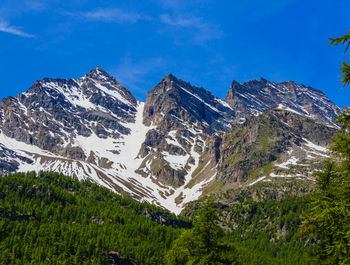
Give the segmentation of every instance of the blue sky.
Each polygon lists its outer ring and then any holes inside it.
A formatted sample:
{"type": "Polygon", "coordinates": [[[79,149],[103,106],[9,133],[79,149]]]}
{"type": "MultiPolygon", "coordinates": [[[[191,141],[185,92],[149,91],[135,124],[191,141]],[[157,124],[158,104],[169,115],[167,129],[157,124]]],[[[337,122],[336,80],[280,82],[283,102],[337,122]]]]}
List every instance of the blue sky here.
{"type": "Polygon", "coordinates": [[[144,100],[148,91],[169,73],[198,86],[202,86],[218,97],[225,97],[232,80],[242,82],[263,77],[272,81],[285,81],[292,80],[322,90],[337,104],[341,106],[350,105],[350,89],[343,89],[339,81],[339,68],[341,61],[347,58],[342,47],[329,47],[327,38],[342,35],[350,28],[350,1],[298,0],[232,1],[194,0],[105,1],[73,0],[69,1],[49,0],[0,0],[0,75],[1,81],[0,98],[24,92],[38,79],[45,77],[75,78],[82,76],[98,65],[114,76],[139,99],[144,100]]]}

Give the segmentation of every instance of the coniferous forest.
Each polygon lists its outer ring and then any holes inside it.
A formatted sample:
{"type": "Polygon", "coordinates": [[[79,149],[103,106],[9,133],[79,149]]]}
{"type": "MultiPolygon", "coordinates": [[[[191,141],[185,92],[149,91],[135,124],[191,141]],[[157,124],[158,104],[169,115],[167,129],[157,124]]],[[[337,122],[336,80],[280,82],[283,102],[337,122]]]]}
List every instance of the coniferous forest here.
{"type": "Polygon", "coordinates": [[[205,201],[201,210],[194,214],[195,218],[178,217],[152,205],[138,202],[115,194],[107,189],[86,181],[81,182],[76,179],[56,173],[44,172],[37,173],[32,172],[27,174],[19,173],[12,174],[0,178],[0,192],[1,196],[0,213],[0,226],[1,236],[0,251],[0,264],[107,264],[121,262],[128,264],[182,264],[174,261],[172,257],[180,257],[179,251],[190,257],[189,249],[196,252],[193,264],[212,264],[199,260],[207,254],[206,258],[210,260],[212,254],[219,254],[219,261],[224,257],[230,257],[223,264],[304,264],[304,258],[309,248],[303,248],[303,242],[297,234],[301,211],[307,207],[302,198],[291,198],[280,202],[276,201],[263,203],[248,202],[232,209],[231,217],[241,224],[235,229],[223,229],[218,223],[221,210],[205,201]],[[274,228],[285,227],[288,233],[276,241],[274,228]],[[206,235],[210,236],[209,244],[205,246],[206,235]],[[201,253],[207,249],[208,245],[212,253],[201,253]],[[268,222],[273,222],[273,226],[267,226],[268,222]],[[192,243],[192,247],[181,249],[192,243]],[[220,254],[218,249],[227,251],[220,254]]]}
{"type": "MultiPolygon", "coordinates": [[[[80,182],[75,179],[55,173],[48,173],[42,172],[37,175],[34,173],[9,175],[0,179],[1,207],[0,205],[1,217],[0,225],[1,233],[1,264],[72,264],[107,264],[109,258],[115,256],[133,260],[138,264],[161,264],[165,253],[173,241],[181,232],[180,228],[158,224],[145,216],[145,214],[160,211],[156,207],[146,204],[135,202],[130,199],[116,195],[107,189],[88,182],[80,182]]],[[[177,221],[176,217],[169,214],[167,218],[173,218],[177,221]]]]}
{"type": "MultiPolygon", "coordinates": [[[[247,264],[350,264],[350,112],[344,112],[337,120],[340,130],[333,140],[333,158],[327,161],[322,171],[315,172],[316,180],[316,191],[306,196],[285,198],[281,200],[269,200],[258,202],[249,199],[224,207],[217,202],[213,196],[196,202],[192,210],[185,216],[177,216],[163,209],[150,204],[137,202],[125,196],[120,196],[105,188],[87,181],[81,181],[62,174],[50,172],[33,172],[8,174],[0,178],[0,264],[247,264]]],[[[347,53],[350,41],[350,31],[347,35],[330,40],[333,45],[345,44],[347,53]]],[[[342,65],[344,87],[350,84],[350,65],[344,61],[342,65]]]]}

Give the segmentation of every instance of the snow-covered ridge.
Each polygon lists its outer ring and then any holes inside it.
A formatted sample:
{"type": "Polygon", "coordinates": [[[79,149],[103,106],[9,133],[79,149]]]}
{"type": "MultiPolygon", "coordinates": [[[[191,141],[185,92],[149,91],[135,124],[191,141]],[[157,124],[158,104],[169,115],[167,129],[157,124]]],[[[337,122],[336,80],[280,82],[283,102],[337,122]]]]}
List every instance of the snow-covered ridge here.
{"type": "Polygon", "coordinates": [[[279,104],[283,105],[283,107],[298,113],[329,124],[333,127],[333,122],[336,118],[343,110],[332,102],[324,93],[318,90],[295,83],[291,81],[279,83],[275,82],[271,82],[264,79],[259,80],[261,81],[253,80],[242,84],[235,81],[233,81],[230,89],[225,101],[239,113],[238,118],[244,117],[244,115],[252,115],[258,112],[263,112],[279,104]]]}
{"type": "MultiPolygon", "coordinates": [[[[35,83],[29,91],[8,99],[7,103],[0,105],[1,122],[0,127],[0,150],[5,150],[6,157],[0,160],[18,166],[18,171],[45,170],[60,172],[81,179],[88,179],[117,192],[125,191],[136,199],[160,205],[176,213],[180,212],[187,203],[198,198],[202,193],[203,188],[216,179],[217,169],[210,161],[201,167],[202,176],[194,180],[192,175],[200,163],[201,150],[205,150],[211,132],[226,131],[230,128],[232,119],[235,114],[246,111],[250,115],[261,115],[267,106],[265,98],[272,98],[271,90],[275,89],[281,97],[291,92],[289,86],[270,82],[260,91],[237,91],[248,107],[248,111],[233,107],[228,101],[219,99],[203,89],[171,81],[171,85],[177,88],[175,92],[183,96],[178,113],[159,111],[159,119],[170,116],[176,118],[158,127],[144,125],[145,103],[136,100],[130,92],[100,68],[97,67],[84,77],[73,79],[44,79],[35,83]],[[181,183],[172,186],[152,171],[153,163],[157,159],[175,175],[181,171],[181,183]],[[158,141],[159,145],[149,146],[144,142],[152,130],[160,132],[162,139],[148,139],[158,141]],[[14,151],[9,155],[8,149],[14,151]]],[[[284,99],[280,103],[279,108],[312,118],[314,117],[305,106],[284,99]]],[[[326,157],[328,152],[304,138],[303,147],[308,158],[326,157]]],[[[315,102],[319,102],[318,109],[322,110],[328,102],[325,98],[316,99],[324,95],[301,86],[296,95],[306,95],[315,102]]],[[[281,169],[288,169],[299,162],[294,154],[275,167],[281,169]]],[[[250,183],[250,185],[263,181],[269,181],[267,176],[250,183]]],[[[248,117],[239,117],[238,121],[244,121],[248,117]]],[[[174,91],[170,90],[163,90],[170,93],[174,91]]]]}
{"type": "MultiPolygon", "coordinates": [[[[214,111],[220,113],[220,111],[218,109],[204,101],[204,100],[197,95],[192,93],[188,90],[183,87],[180,88],[189,94],[197,99],[201,102],[205,104],[208,107],[214,111]]],[[[220,103],[222,104],[221,101],[220,103]]]]}
{"type": "Polygon", "coordinates": [[[86,75],[78,79],[72,79],[73,82],[65,83],[59,82],[61,80],[49,79],[49,81],[45,80],[40,81],[41,86],[55,90],[60,94],[64,96],[73,106],[78,106],[89,109],[95,109],[101,107],[91,102],[91,99],[94,93],[100,93],[104,96],[109,96],[122,103],[127,105],[132,106],[131,102],[127,99],[122,91],[113,82],[109,81],[100,81],[108,79],[104,76],[97,76],[95,73],[94,78],[92,78],[86,75]],[[87,82],[89,82],[89,92],[85,87],[87,82]],[[96,90],[91,92],[91,89],[96,90]]]}
{"type": "Polygon", "coordinates": [[[306,115],[297,111],[282,104],[278,104],[277,108],[283,110],[291,112],[302,116],[306,116],[309,117],[309,115],[306,115]]]}
{"type": "MultiPolygon", "coordinates": [[[[43,150],[36,146],[20,142],[1,133],[0,136],[0,142],[4,147],[12,150],[18,155],[28,158],[33,163],[27,163],[19,159],[11,160],[19,164],[18,172],[47,170],[59,172],[82,179],[88,179],[100,185],[116,191],[120,189],[141,200],[160,205],[176,213],[180,213],[185,203],[198,198],[201,193],[201,187],[206,183],[199,183],[195,186],[191,188],[184,188],[187,183],[191,180],[191,174],[198,165],[199,154],[193,150],[194,144],[189,155],[183,156],[176,156],[167,154],[163,154],[173,168],[183,168],[190,157],[194,158],[195,162],[187,174],[185,184],[181,187],[177,189],[166,185],[159,185],[156,181],[156,177],[151,175],[145,177],[135,172],[140,166],[143,161],[138,155],[145,138],[148,131],[155,128],[154,126],[144,126],[142,117],[144,106],[144,102],[138,102],[136,110],[134,122],[126,123],[122,123],[125,127],[129,128],[131,133],[115,140],[113,137],[102,138],[94,134],[87,136],[77,135],[71,142],[72,147],[80,147],[87,156],[93,154],[94,160],[89,162],[71,159],[43,150]],[[184,198],[182,204],[177,204],[175,200],[182,193],[184,198]],[[103,166],[98,162],[104,160],[108,166],[103,166]],[[164,197],[164,194],[173,194],[170,196],[164,197]]],[[[175,131],[169,134],[175,138],[175,131]]],[[[175,140],[171,140],[176,144],[181,145],[175,140]]]]}

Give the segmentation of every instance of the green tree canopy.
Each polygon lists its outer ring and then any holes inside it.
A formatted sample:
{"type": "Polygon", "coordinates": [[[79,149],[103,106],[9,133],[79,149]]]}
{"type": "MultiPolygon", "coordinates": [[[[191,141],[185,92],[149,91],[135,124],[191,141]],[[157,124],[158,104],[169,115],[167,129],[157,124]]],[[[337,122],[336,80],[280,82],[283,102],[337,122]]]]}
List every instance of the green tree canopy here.
{"type": "Polygon", "coordinates": [[[214,265],[229,264],[236,264],[235,257],[236,256],[234,247],[228,243],[223,241],[224,231],[217,223],[218,221],[217,213],[213,205],[213,201],[210,199],[205,199],[202,209],[198,211],[197,216],[195,217],[193,229],[183,232],[181,236],[174,242],[173,246],[167,254],[166,259],[168,265],[195,264],[205,265],[210,264],[214,265]]]}
{"type": "MultiPolygon", "coordinates": [[[[334,46],[340,45],[344,45],[346,46],[345,51],[345,53],[349,53],[350,39],[350,31],[349,29],[346,35],[335,38],[329,38],[330,40],[330,44],[334,46]]],[[[347,87],[350,83],[350,64],[344,61],[343,61],[340,69],[343,73],[342,72],[343,79],[340,81],[343,83],[344,87],[347,87]]]]}
{"type": "MultiPolygon", "coordinates": [[[[304,234],[309,238],[313,239],[317,241],[315,252],[316,258],[320,264],[350,264],[350,111],[344,111],[335,122],[341,126],[340,132],[332,139],[334,144],[331,149],[336,157],[332,160],[328,161],[324,170],[316,173],[318,192],[314,197],[312,210],[304,220],[302,227],[304,234]]],[[[348,49],[350,44],[350,30],[347,34],[338,38],[330,39],[331,45],[346,45],[345,53],[349,53],[348,49]]],[[[345,87],[349,85],[350,81],[350,64],[343,62],[341,69],[343,78],[341,81],[345,87]]]]}

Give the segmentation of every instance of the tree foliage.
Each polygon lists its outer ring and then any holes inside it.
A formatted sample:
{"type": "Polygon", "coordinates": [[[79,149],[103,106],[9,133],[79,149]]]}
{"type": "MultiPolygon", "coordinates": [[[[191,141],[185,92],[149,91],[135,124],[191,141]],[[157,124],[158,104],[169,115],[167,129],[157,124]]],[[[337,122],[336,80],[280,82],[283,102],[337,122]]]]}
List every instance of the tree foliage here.
{"type": "MultiPolygon", "coordinates": [[[[345,51],[345,53],[349,53],[350,39],[350,31],[349,29],[346,35],[335,38],[329,38],[330,40],[330,44],[334,46],[340,45],[344,45],[346,46],[345,51]]],[[[343,83],[344,87],[347,87],[350,83],[350,64],[344,61],[343,60],[340,70],[343,72],[341,76],[343,77],[341,81],[343,83]]]]}
{"type": "Polygon", "coordinates": [[[18,173],[0,177],[0,264],[110,264],[114,260],[118,260],[117,264],[158,264],[164,264],[164,257],[173,242],[181,233],[182,229],[176,227],[161,225],[151,220],[148,216],[164,213],[172,220],[183,222],[177,217],[149,204],[136,202],[126,197],[119,196],[107,189],[86,181],[81,182],[76,179],[56,173],[43,172],[37,173],[32,172],[26,174],[18,173]]]}
{"type": "Polygon", "coordinates": [[[224,231],[218,224],[218,219],[217,212],[213,207],[213,202],[208,198],[204,203],[202,209],[198,211],[194,221],[194,226],[192,230],[185,231],[174,243],[172,248],[167,254],[166,259],[168,265],[195,264],[202,265],[213,264],[211,265],[232,264],[236,264],[236,252],[234,246],[224,241],[224,231]]]}
{"type": "MultiPolygon", "coordinates": [[[[332,160],[328,161],[323,171],[316,173],[317,179],[318,193],[315,195],[312,203],[313,207],[310,213],[305,218],[303,222],[302,229],[305,235],[317,242],[315,250],[316,257],[321,264],[350,264],[350,111],[345,111],[340,115],[336,121],[341,127],[340,131],[332,140],[334,144],[331,149],[336,157],[332,160]]],[[[350,30],[346,35],[331,40],[331,44],[336,45],[346,45],[346,52],[348,52],[350,41],[350,30]]],[[[350,82],[350,65],[344,62],[341,69],[343,72],[341,82],[347,87],[350,82]]]]}
{"type": "Polygon", "coordinates": [[[197,208],[202,208],[193,218],[194,228],[190,230],[191,224],[184,217],[177,217],[164,210],[146,203],[140,203],[113,193],[107,189],[86,181],[81,182],[76,179],[56,173],[41,172],[37,174],[32,172],[26,174],[18,173],[0,177],[0,264],[105,264],[112,263],[111,258],[118,259],[123,264],[155,264],[229,264],[236,260],[241,264],[251,264],[258,265],[273,264],[288,265],[305,264],[304,258],[309,247],[304,248],[297,236],[297,228],[300,223],[301,212],[308,207],[308,200],[300,197],[290,198],[281,201],[271,200],[264,202],[251,202],[239,203],[233,207],[221,208],[214,208],[209,204],[197,208]],[[165,219],[173,222],[172,226],[161,225],[151,220],[165,219]],[[220,227],[226,227],[225,234],[220,227]],[[281,231],[286,231],[282,236],[281,231]]]}

